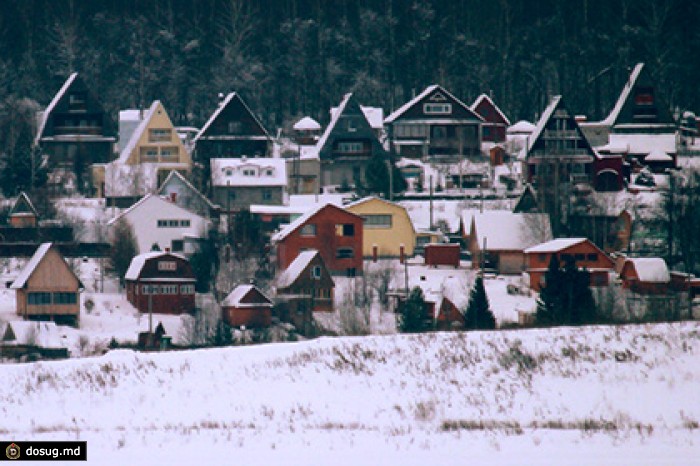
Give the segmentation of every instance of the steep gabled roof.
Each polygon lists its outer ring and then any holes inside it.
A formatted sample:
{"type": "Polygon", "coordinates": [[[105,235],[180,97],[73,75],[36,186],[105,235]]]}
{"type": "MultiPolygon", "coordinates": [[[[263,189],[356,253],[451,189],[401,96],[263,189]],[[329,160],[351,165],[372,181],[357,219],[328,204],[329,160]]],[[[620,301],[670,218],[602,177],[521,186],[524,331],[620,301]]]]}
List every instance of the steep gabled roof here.
{"type": "Polygon", "coordinates": [[[205,124],[193,139],[193,143],[196,143],[202,137],[203,137],[211,126],[217,119],[225,108],[230,105],[233,101],[237,101],[241,103],[243,107],[249,114],[263,133],[267,139],[271,139],[270,135],[256,116],[247,105],[237,92],[231,92],[226,97],[219,105],[205,124]]]}
{"type": "Polygon", "coordinates": [[[38,216],[38,213],[28,196],[25,192],[21,192],[18,197],[10,211],[8,215],[23,214],[33,214],[34,216],[38,216]]]}
{"type": "Polygon", "coordinates": [[[310,210],[303,215],[299,217],[276,233],[271,238],[272,242],[278,242],[284,239],[303,225],[314,216],[322,210],[326,208],[336,209],[354,217],[361,218],[357,215],[348,211],[341,207],[331,203],[326,203],[310,210]]]}
{"type": "Polygon", "coordinates": [[[137,209],[142,205],[147,202],[151,201],[151,199],[165,203],[173,208],[189,215],[197,216],[203,218],[202,216],[183,207],[173,203],[154,193],[147,194],[127,209],[123,211],[118,215],[112,219],[108,221],[107,225],[110,226],[117,223],[120,219],[124,217],[131,212],[137,209]]]}
{"type": "Polygon", "coordinates": [[[37,133],[35,140],[35,144],[38,144],[40,140],[43,135],[44,130],[47,121],[56,106],[61,100],[64,96],[66,92],[70,87],[77,77],[79,73],[73,72],[68,78],[63,85],[56,94],[45,110],[40,121],[37,133]]]}
{"type": "Polygon", "coordinates": [[[440,85],[434,84],[429,86],[418,95],[403,105],[393,112],[384,120],[385,124],[390,124],[400,117],[415,105],[419,103],[434,92],[439,91],[447,96],[460,106],[475,119],[481,122],[485,121],[481,116],[477,114],[465,104],[448,91],[443,88],[440,85]]]}
{"type": "Polygon", "coordinates": [[[141,137],[148,127],[157,109],[161,104],[160,100],[155,100],[144,114],[143,118],[132,134],[131,137],[119,156],[118,163],[122,164],[126,164],[131,154],[138,144],[141,137]]]}
{"type": "MultiPolygon", "coordinates": [[[[52,243],[48,242],[46,243],[42,243],[37,249],[32,257],[24,267],[11,286],[11,289],[21,289],[25,287],[29,279],[46,256],[52,247],[52,243]]],[[[81,288],[84,287],[82,283],[69,266],[65,264],[67,269],[75,278],[81,288]]]]}
{"type": "MultiPolygon", "coordinates": [[[[497,105],[493,101],[487,94],[481,94],[475,101],[470,108],[473,112],[480,115],[477,110],[480,105],[484,102],[487,102],[488,105],[494,109],[507,126],[510,126],[510,121],[497,105]]],[[[481,116],[486,119],[482,114],[481,116]]]]}
{"type": "Polygon", "coordinates": [[[314,259],[318,256],[321,261],[323,261],[318,250],[307,250],[301,252],[279,276],[276,281],[277,288],[285,288],[291,286],[299,277],[314,259]]]}
{"type": "Polygon", "coordinates": [[[181,173],[176,170],[172,170],[168,175],[159,188],[156,194],[162,195],[162,192],[168,183],[172,180],[176,180],[182,183],[189,190],[193,193],[205,203],[210,209],[215,210],[219,209],[220,207],[211,201],[203,194],[192,185],[181,173]]]}
{"type": "Polygon", "coordinates": [[[272,300],[265,295],[262,291],[255,286],[250,284],[248,285],[239,285],[228,294],[221,304],[222,306],[231,307],[261,307],[259,306],[269,307],[273,306],[272,300]],[[247,303],[243,302],[243,299],[250,294],[256,292],[263,298],[263,302],[247,303]]]}

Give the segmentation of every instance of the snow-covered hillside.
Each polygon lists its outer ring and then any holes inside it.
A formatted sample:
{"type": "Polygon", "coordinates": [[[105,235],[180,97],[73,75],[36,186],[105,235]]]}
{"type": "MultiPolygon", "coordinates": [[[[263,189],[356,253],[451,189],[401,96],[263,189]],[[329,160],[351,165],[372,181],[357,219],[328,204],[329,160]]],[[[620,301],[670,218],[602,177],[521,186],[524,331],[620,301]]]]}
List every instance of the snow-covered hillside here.
{"type": "Polygon", "coordinates": [[[332,464],[336,465],[379,464],[700,464],[700,363],[700,323],[690,322],[672,324],[509,331],[378,336],[359,338],[325,338],[306,342],[152,354],[119,350],[97,358],[0,366],[0,430],[2,437],[21,440],[87,439],[90,464],[332,464]]]}

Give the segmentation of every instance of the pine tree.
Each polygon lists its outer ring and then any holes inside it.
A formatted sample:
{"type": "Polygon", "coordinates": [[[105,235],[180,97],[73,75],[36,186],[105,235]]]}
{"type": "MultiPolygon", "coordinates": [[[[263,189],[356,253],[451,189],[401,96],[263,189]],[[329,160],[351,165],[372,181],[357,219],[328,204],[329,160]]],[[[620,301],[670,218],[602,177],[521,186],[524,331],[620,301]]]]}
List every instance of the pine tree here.
{"type": "Polygon", "coordinates": [[[134,233],[130,225],[124,219],[120,219],[115,225],[113,233],[112,247],[110,251],[110,261],[122,285],[124,282],[124,277],[128,269],[132,259],[138,253],[138,249],[134,233]]]}
{"type": "Polygon", "coordinates": [[[416,286],[412,289],[408,298],[401,309],[400,324],[401,331],[405,333],[417,333],[425,331],[431,328],[432,322],[426,314],[426,310],[425,301],[422,289],[416,286]]]}
{"type": "Polygon", "coordinates": [[[559,313],[561,309],[560,294],[560,288],[563,283],[563,277],[559,262],[556,256],[553,256],[544,277],[545,283],[541,289],[539,297],[537,300],[536,323],[539,325],[558,325],[561,323],[559,313]]]}
{"type": "Polygon", "coordinates": [[[596,322],[598,317],[595,302],[589,286],[590,280],[590,275],[588,271],[578,269],[573,260],[568,260],[562,269],[555,255],[554,256],[545,275],[545,282],[537,302],[536,322],[540,325],[582,325],[596,322]]]}
{"type": "Polygon", "coordinates": [[[469,300],[465,314],[465,328],[470,329],[488,330],[497,328],[495,318],[490,308],[482,276],[478,275],[471,291],[469,300]]]}

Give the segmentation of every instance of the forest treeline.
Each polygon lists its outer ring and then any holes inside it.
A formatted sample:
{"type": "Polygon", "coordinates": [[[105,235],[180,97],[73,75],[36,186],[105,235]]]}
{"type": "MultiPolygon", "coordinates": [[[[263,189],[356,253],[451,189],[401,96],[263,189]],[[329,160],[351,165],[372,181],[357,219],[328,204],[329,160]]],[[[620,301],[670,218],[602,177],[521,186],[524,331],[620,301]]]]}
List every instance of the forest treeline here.
{"type": "Polygon", "coordinates": [[[214,110],[219,92],[238,91],[270,129],[288,125],[296,118],[308,114],[326,123],[330,106],[337,105],[345,92],[355,92],[361,103],[391,111],[431,83],[439,83],[469,104],[482,92],[489,92],[513,121],[523,118],[533,120],[553,94],[563,93],[570,109],[597,119],[608,112],[635,62],[644,61],[672,108],[700,110],[700,3],[696,0],[579,0],[575,1],[475,0],[267,0],[258,2],[239,0],[5,0],[0,3],[0,97],[29,97],[45,107],[70,72],[79,71],[109,111],[148,105],[153,99],[161,99],[176,124],[200,126],[214,110]]]}

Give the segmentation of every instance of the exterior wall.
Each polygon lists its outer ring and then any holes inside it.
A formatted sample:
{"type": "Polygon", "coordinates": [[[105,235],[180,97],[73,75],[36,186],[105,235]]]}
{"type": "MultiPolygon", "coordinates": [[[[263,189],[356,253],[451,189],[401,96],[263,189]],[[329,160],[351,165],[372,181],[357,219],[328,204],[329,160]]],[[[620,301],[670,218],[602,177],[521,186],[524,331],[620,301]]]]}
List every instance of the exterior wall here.
{"type": "Polygon", "coordinates": [[[436,321],[436,326],[437,330],[449,330],[457,328],[464,328],[464,317],[463,315],[452,302],[447,299],[443,299],[436,321]]]}
{"type": "Polygon", "coordinates": [[[138,141],[125,162],[131,165],[148,162],[184,164],[191,168],[192,162],[190,156],[181,141],[167,113],[159,101],[144,131],[139,137],[138,141]],[[150,129],[166,129],[170,130],[170,135],[169,139],[162,141],[153,141],[149,140],[150,129]],[[142,149],[145,150],[151,149],[157,151],[158,155],[154,158],[145,158],[141,156],[142,149]],[[166,148],[177,149],[177,155],[170,156],[166,156],[161,152],[166,148]]]}
{"type": "Polygon", "coordinates": [[[316,224],[316,236],[301,236],[301,227],[291,233],[277,244],[277,264],[280,269],[286,269],[301,251],[307,249],[315,249],[319,251],[327,268],[331,273],[343,275],[347,273],[362,274],[362,264],[363,226],[361,218],[332,205],[328,205],[313,216],[305,224],[316,224]],[[354,236],[337,236],[336,231],[336,224],[353,224],[354,236]],[[352,258],[336,258],[337,249],[342,247],[352,247],[354,253],[352,258]]]}
{"type": "Polygon", "coordinates": [[[288,191],[292,194],[315,194],[320,192],[320,180],[321,176],[320,167],[320,161],[317,159],[312,159],[296,160],[292,158],[287,160],[286,165],[288,180],[288,191]]]}
{"type": "Polygon", "coordinates": [[[245,208],[249,208],[251,204],[262,205],[282,205],[284,200],[284,187],[278,186],[261,186],[251,187],[226,186],[222,187],[215,187],[213,190],[213,198],[214,202],[220,205],[223,211],[236,211],[245,208]],[[269,198],[265,200],[264,195],[265,191],[269,193],[269,198]],[[227,198],[227,193],[233,193],[231,197],[227,198]]]}
{"type": "Polygon", "coordinates": [[[210,204],[205,201],[199,193],[193,191],[191,187],[186,185],[179,177],[173,176],[164,184],[159,188],[159,194],[164,196],[172,200],[174,195],[174,203],[203,217],[208,218],[214,217],[216,213],[212,208],[210,204]]]}
{"type": "Polygon", "coordinates": [[[23,215],[10,215],[9,220],[12,227],[18,228],[37,227],[37,220],[36,216],[32,215],[25,214],[23,215]]]}
{"type": "Polygon", "coordinates": [[[232,327],[239,327],[244,326],[248,328],[256,328],[269,327],[271,324],[272,311],[270,306],[262,306],[258,307],[244,307],[240,308],[232,307],[222,307],[223,320],[232,327]]]}
{"type": "Polygon", "coordinates": [[[380,228],[363,224],[363,257],[368,258],[373,257],[373,246],[377,244],[379,257],[400,257],[400,245],[404,244],[404,251],[407,256],[413,256],[416,242],[416,234],[410,218],[404,209],[400,206],[377,199],[371,199],[367,201],[346,207],[347,210],[360,216],[373,214],[380,215],[391,215],[391,228],[380,228]]]}
{"type": "Polygon", "coordinates": [[[80,311],[80,298],[78,294],[75,304],[29,305],[27,300],[28,293],[35,292],[48,292],[52,293],[59,292],[79,293],[79,282],[59,253],[53,249],[49,250],[28,280],[24,288],[16,290],[16,307],[17,315],[31,316],[36,315],[69,315],[78,316],[80,311]]]}
{"type": "Polygon", "coordinates": [[[459,267],[460,259],[460,245],[455,243],[456,244],[430,244],[425,246],[425,264],[431,266],[437,266],[441,265],[459,267]]]}
{"type": "Polygon", "coordinates": [[[588,241],[586,241],[562,250],[555,254],[549,253],[527,253],[526,258],[527,270],[530,277],[530,287],[535,291],[540,291],[543,279],[552,257],[554,254],[563,267],[567,256],[572,256],[575,260],[575,265],[579,268],[584,268],[590,271],[590,286],[607,286],[609,283],[609,272],[613,271],[615,267],[615,263],[605,254],[588,241]],[[589,255],[596,254],[595,259],[589,255]]]}
{"type": "Polygon", "coordinates": [[[138,244],[139,254],[151,251],[152,244],[158,244],[161,250],[168,248],[172,249],[172,240],[183,240],[183,236],[204,237],[208,228],[208,221],[202,217],[183,209],[169,201],[162,199],[157,196],[151,196],[134,209],[126,213],[123,217],[132,227],[138,244]],[[158,220],[190,220],[190,227],[158,227],[158,220]]]}
{"type": "Polygon", "coordinates": [[[366,180],[366,175],[365,168],[369,160],[367,157],[360,157],[355,160],[336,160],[331,163],[322,160],[320,168],[321,172],[321,185],[324,186],[353,187],[358,179],[363,184],[366,180]]]}
{"type": "Polygon", "coordinates": [[[517,251],[498,251],[494,253],[497,258],[497,272],[500,274],[520,274],[524,267],[524,262],[525,256],[523,252],[517,251]]]}
{"type": "Polygon", "coordinates": [[[313,312],[333,312],[334,308],[334,282],[320,255],[316,255],[309,263],[305,269],[301,271],[295,280],[289,286],[277,289],[278,295],[294,296],[295,298],[287,301],[297,301],[297,306],[299,301],[306,301],[306,307],[313,312]],[[316,266],[321,266],[321,276],[317,279],[311,278],[311,269],[316,266]]]}
{"type": "Polygon", "coordinates": [[[127,281],[127,300],[142,313],[148,313],[150,308],[151,312],[161,314],[180,314],[193,312],[195,307],[195,293],[183,293],[180,286],[187,285],[194,286],[194,280],[188,282],[178,281],[163,281],[153,282],[147,280],[127,281]],[[142,293],[144,285],[149,286],[178,286],[178,292],[175,294],[152,294],[150,295],[142,293]]]}
{"type": "Polygon", "coordinates": [[[670,283],[645,282],[640,280],[634,267],[631,262],[626,262],[620,273],[620,277],[622,281],[622,287],[636,293],[648,295],[659,295],[668,293],[670,283]]]}

